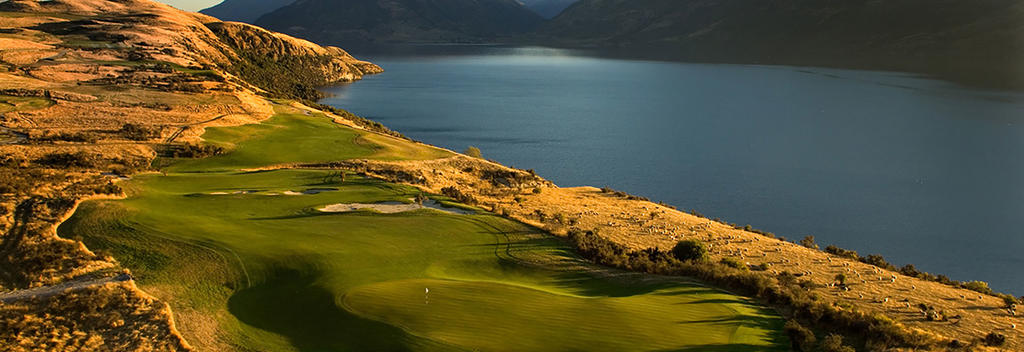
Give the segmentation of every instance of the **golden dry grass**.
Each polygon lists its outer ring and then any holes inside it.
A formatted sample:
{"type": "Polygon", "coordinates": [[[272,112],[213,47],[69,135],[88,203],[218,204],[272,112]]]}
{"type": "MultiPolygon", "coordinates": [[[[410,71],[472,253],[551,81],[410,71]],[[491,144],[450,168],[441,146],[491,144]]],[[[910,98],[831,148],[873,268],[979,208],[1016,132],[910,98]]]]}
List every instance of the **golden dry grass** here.
{"type": "Polygon", "coordinates": [[[701,240],[711,245],[713,261],[728,257],[753,265],[768,263],[771,267],[764,275],[776,275],[782,272],[801,273],[820,286],[812,290],[828,301],[855,306],[862,311],[883,314],[905,325],[951,339],[974,341],[991,332],[1004,333],[1008,338],[1006,349],[1011,350],[1024,350],[1024,333],[1011,328],[1012,324],[1024,325],[1024,319],[1008,315],[1001,298],[906,276],[902,274],[761,235],[643,200],[632,200],[591,187],[560,188],[543,181],[521,185],[517,188],[496,187],[492,182],[480,178],[479,170],[508,169],[494,163],[461,155],[441,160],[384,162],[378,161],[362,161],[362,167],[381,177],[388,177],[388,173],[379,170],[402,170],[423,181],[414,184],[436,193],[442,188],[452,186],[470,194],[495,211],[506,213],[511,218],[563,235],[568,226],[550,221],[556,214],[562,214],[580,230],[594,230],[602,236],[635,249],[654,247],[668,250],[683,238],[701,240]],[[960,315],[962,319],[943,322],[929,322],[917,306],[920,302],[945,311],[947,316],[960,315]],[[851,283],[850,291],[827,287],[839,273],[847,274],[851,283]],[[536,215],[537,210],[543,212],[547,221],[543,221],[536,215]]]}

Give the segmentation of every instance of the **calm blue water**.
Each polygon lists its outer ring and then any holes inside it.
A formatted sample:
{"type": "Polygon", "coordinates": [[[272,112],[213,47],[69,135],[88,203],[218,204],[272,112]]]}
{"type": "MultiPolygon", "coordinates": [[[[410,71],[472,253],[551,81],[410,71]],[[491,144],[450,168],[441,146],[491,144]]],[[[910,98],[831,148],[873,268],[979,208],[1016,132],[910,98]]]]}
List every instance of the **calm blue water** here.
{"type": "Polygon", "coordinates": [[[561,50],[530,48],[453,47],[400,53],[362,55],[388,71],[353,84],[331,88],[328,103],[378,121],[413,138],[455,150],[477,145],[487,157],[515,167],[531,169],[562,186],[608,186],[740,224],[748,224],[795,240],[812,233],[821,245],[833,244],[865,254],[880,253],[897,265],[912,263],[922,270],[946,274],[957,280],[986,280],[995,289],[1024,295],[1024,138],[1024,94],[975,90],[903,74],[810,68],[695,64],[603,59],[561,50]]]}

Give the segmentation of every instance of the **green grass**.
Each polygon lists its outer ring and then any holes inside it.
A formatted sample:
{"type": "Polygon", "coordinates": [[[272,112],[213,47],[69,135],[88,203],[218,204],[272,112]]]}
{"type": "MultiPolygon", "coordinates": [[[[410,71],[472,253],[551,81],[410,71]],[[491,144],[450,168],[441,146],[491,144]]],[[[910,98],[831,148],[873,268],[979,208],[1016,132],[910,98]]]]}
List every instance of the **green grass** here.
{"type": "Polygon", "coordinates": [[[234,150],[230,153],[205,159],[182,162],[172,167],[173,171],[220,171],[242,169],[292,163],[314,163],[359,158],[403,159],[432,159],[451,155],[442,150],[356,130],[337,124],[320,114],[282,113],[274,116],[263,123],[224,128],[208,128],[203,137],[207,142],[234,150]],[[391,142],[386,146],[376,140],[386,140],[391,142]]]}
{"type": "Polygon", "coordinates": [[[45,108],[54,105],[53,101],[49,99],[40,97],[19,97],[3,95],[0,95],[0,113],[33,110],[45,108]]]}
{"type": "Polygon", "coordinates": [[[511,351],[622,350],[743,351],[786,350],[785,338],[780,333],[781,319],[768,310],[733,295],[678,278],[656,277],[595,267],[580,261],[562,241],[534,229],[490,214],[456,215],[428,209],[387,215],[368,211],[324,215],[314,209],[331,203],[368,203],[405,200],[419,192],[413,188],[350,175],[341,183],[326,170],[285,170],[250,172],[229,170],[257,165],[380,155],[382,147],[360,144],[357,130],[317,123],[319,118],[284,114],[264,124],[209,130],[207,140],[237,147],[234,152],[219,157],[171,166],[167,175],[144,174],[122,184],[130,196],[122,201],[87,201],[58,231],[65,236],[81,236],[90,248],[108,250],[136,275],[142,287],[170,303],[187,338],[212,332],[223,345],[238,349],[285,351],[442,350],[506,350],[511,351]],[[289,196],[282,192],[331,187],[337,191],[289,196]],[[305,150],[294,145],[321,146],[331,144],[331,151],[305,150]]]}

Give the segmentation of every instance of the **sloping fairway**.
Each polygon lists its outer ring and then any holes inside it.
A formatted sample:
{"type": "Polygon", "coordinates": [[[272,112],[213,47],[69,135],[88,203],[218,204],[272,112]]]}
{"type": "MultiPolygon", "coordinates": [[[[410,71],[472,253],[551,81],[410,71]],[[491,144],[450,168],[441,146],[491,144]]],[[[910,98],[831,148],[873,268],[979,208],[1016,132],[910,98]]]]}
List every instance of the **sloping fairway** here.
{"type": "Polygon", "coordinates": [[[292,163],[311,163],[360,158],[389,159],[434,159],[452,155],[447,151],[386,136],[353,129],[333,122],[319,113],[307,115],[287,107],[278,107],[282,112],[261,123],[232,127],[208,128],[202,138],[209,143],[231,149],[232,153],[201,159],[181,162],[171,168],[175,171],[222,171],[252,168],[292,163]]]}
{"type": "MultiPolygon", "coordinates": [[[[130,198],[119,201],[91,201],[58,229],[64,236],[82,236],[90,248],[108,250],[135,273],[142,288],[169,302],[186,337],[201,348],[288,351],[438,350],[549,351],[585,350],[730,351],[787,350],[780,319],[771,312],[739,297],[678,278],[656,277],[599,268],[580,261],[560,240],[514,222],[484,213],[463,216],[430,209],[391,214],[363,210],[347,213],[321,213],[315,209],[332,203],[368,203],[410,200],[419,190],[350,175],[343,182],[335,170],[217,171],[225,168],[275,163],[288,159],[287,150],[296,151],[296,159],[326,157],[289,148],[262,153],[246,149],[255,145],[276,146],[264,137],[317,118],[293,115],[272,119],[265,128],[257,125],[211,131],[216,137],[247,135],[234,152],[217,158],[176,164],[167,175],[147,174],[122,184],[130,198]]],[[[379,146],[358,145],[354,131],[334,125],[329,131],[335,137],[309,136],[331,142],[341,158],[374,154],[379,146]]]]}

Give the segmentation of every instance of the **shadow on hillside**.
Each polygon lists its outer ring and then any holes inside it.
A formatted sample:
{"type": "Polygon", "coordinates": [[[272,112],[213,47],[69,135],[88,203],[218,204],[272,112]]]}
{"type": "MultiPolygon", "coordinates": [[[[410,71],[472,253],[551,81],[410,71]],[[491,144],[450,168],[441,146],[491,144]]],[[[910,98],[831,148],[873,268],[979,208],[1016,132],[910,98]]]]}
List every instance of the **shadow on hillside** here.
{"type": "Polygon", "coordinates": [[[359,317],[339,307],[334,293],[317,283],[324,274],[314,265],[291,262],[275,267],[265,274],[266,279],[257,285],[237,292],[229,299],[228,306],[231,313],[244,323],[286,337],[291,344],[300,351],[351,350],[408,350],[412,338],[400,329],[389,325],[359,317]]]}

